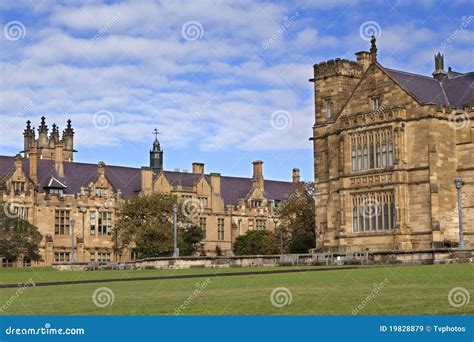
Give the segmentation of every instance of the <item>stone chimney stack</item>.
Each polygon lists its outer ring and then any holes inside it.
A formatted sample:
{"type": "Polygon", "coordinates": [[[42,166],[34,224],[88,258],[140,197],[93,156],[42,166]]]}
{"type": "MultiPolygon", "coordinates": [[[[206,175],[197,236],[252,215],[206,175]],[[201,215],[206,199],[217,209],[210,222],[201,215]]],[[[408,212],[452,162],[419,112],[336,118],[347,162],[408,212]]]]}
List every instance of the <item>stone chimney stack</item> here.
{"type": "Polygon", "coordinates": [[[440,54],[440,52],[438,52],[438,54],[434,56],[435,64],[435,70],[432,74],[435,79],[439,81],[442,81],[447,75],[446,71],[444,69],[444,55],[440,54]]]}
{"type": "Polygon", "coordinates": [[[153,177],[153,173],[150,167],[142,167],[141,170],[141,193],[145,195],[151,194],[152,192],[153,177]]]}
{"type": "Polygon", "coordinates": [[[253,162],[253,173],[252,184],[254,188],[260,188],[263,192],[264,188],[263,165],[263,161],[259,160],[253,162]]]}
{"type": "Polygon", "coordinates": [[[38,180],[37,172],[38,156],[37,150],[36,146],[32,146],[30,149],[29,156],[29,175],[32,181],[36,184],[38,180]]]}
{"type": "Polygon", "coordinates": [[[292,173],[292,182],[295,183],[300,183],[300,169],[298,168],[293,168],[292,173]]]}
{"type": "Polygon", "coordinates": [[[204,174],[204,166],[206,166],[202,163],[200,163],[194,162],[192,165],[192,173],[197,174],[204,174]]]}
{"type": "Polygon", "coordinates": [[[63,155],[63,145],[60,141],[55,144],[54,153],[54,161],[55,169],[59,177],[63,177],[64,175],[63,155]]]}
{"type": "Polygon", "coordinates": [[[366,51],[362,51],[355,53],[357,60],[357,61],[362,67],[362,71],[365,72],[368,68],[369,67],[371,62],[370,53],[366,51]]]}

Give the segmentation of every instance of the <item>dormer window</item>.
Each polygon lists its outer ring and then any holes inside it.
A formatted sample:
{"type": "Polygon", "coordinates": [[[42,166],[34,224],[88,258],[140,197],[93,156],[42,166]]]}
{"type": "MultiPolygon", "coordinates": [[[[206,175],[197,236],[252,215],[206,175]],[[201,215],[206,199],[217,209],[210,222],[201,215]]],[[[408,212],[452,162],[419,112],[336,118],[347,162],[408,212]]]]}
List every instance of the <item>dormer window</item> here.
{"type": "Polygon", "coordinates": [[[44,187],[47,192],[52,195],[57,195],[62,196],[64,193],[64,189],[68,188],[67,187],[66,185],[57,179],[53,176],[52,176],[47,185],[47,186],[44,187]]]}
{"type": "Polygon", "coordinates": [[[14,181],[13,183],[12,181],[12,186],[13,190],[15,193],[20,192],[24,192],[25,190],[25,182],[14,181]]]}

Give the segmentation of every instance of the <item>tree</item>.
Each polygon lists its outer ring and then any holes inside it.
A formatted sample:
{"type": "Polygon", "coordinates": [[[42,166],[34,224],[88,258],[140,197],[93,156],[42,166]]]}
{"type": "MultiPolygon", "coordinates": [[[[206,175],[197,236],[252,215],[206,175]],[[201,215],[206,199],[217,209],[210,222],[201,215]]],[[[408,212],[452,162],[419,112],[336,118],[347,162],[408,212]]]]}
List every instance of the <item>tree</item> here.
{"type": "Polygon", "coordinates": [[[283,207],[278,210],[279,217],[284,230],[284,241],[285,248],[288,253],[307,253],[309,249],[314,248],[316,239],[315,230],[315,206],[313,197],[314,195],[314,188],[312,183],[301,182],[294,191],[283,204],[283,207]]]}
{"type": "MultiPolygon", "coordinates": [[[[173,204],[178,204],[177,196],[161,193],[155,193],[150,195],[133,197],[123,204],[118,213],[114,234],[112,240],[118,244],[117,248],[129,247],[135,243],[135,250],[139,253],[140,257],[147,257],[166,256],[172,254],[173,244],[173,215],[172,210],[173,204]]],[[[178,209],[178,219],[182,218],[183,214],[178,209]]]]}
{"type": "Polygon", "coordinates": [[[264,230],[253,230],[247,232],[247,233],[236,238],[234,245],[234,255],[265,255],[278,254],[278,237],[276,233],[264,230]]]}
{"type": "Polygon", "coordinates": [[[41,260],[41,256],[39,252],[39,246],[42,239],[43,238],[37,227],[31,224],[26,220],[18,218],[17,215],[7,215],[4,209],[9,204],[0,203],[0,256],[13,260],[17,260],[21,255],[35,261],[41,260]]]}
{"type": "Polygon", "coordinates": [[[188,225],[190,226],[183,227],[180,231],[178,235],[178,243],[180,255],[186,256],[190,256],[196,253],[201,254],[203,249],[201,242],[203,238],[203,234],[202,230],[199,226],[193,225],[188,225]]]}

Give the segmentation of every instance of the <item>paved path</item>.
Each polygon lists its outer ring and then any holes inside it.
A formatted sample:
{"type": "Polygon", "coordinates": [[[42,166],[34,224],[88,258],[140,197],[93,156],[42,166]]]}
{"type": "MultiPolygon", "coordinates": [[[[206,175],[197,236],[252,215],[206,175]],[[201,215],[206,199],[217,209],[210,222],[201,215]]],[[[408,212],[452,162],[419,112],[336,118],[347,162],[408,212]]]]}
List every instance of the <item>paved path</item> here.
{"type": "MultiPolygon", "coordinates": [[[[50,286],[67,285],[80,284],[103,283],[113,282],[136,281],[158,280],[181,279],[197,278],[218,277],[241,276],[252,275],[273,274],[296,273],[308,272],[327,271],[346,269],[353,269],[358,267],[334,267],[330,268],[301,269],[289,270],[260,271],[240,272],[213,273],[203,274],[177,275],[147,277],[127,278],[97,279],[85,280],[63,281],[41,282],[34,283],[34,287],[45,286],[50,286]]],[[[0,284],[0,288],[17,288],[23,286],[22,282],[17,284],[0,284]]]]}

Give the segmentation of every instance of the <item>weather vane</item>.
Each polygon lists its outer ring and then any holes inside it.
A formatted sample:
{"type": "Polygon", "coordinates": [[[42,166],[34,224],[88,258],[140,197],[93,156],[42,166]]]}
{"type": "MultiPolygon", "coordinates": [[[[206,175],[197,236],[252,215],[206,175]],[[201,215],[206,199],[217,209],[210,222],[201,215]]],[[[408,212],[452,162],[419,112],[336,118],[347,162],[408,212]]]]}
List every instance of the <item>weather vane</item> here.
{"type": "Polygon", "coordinates": [[[156,139],[157,139],[159,133],[160,135],[160,132],[155,128],[153,134],[154,134],[156,139]]]}

